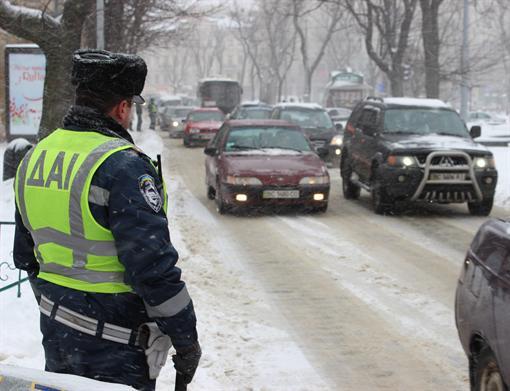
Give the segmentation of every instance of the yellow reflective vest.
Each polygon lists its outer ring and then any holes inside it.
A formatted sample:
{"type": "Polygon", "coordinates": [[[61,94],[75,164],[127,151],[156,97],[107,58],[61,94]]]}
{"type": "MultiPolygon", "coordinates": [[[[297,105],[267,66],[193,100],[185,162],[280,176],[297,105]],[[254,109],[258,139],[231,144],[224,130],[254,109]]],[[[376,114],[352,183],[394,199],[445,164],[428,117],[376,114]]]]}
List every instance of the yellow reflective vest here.
{"type": "Polygon", "coordinates": [[[29,230],[34,241],[34,253],[40,265],[39,278],[63,286],[78,290],[101,293],[120,293],[132,291],[131,287],[124,283],[124,267],[119,261],[114,239],[111,231],[101,226],[93,217],[88,203],[90,187],[94,173],[107,158],[118,151],[136,147],[124,139],[105,136],[96,132],[80,132],[58,129],[39,142],[26,156],[18,169],[15,182],[16,202],[25,227],[29,230]]]}

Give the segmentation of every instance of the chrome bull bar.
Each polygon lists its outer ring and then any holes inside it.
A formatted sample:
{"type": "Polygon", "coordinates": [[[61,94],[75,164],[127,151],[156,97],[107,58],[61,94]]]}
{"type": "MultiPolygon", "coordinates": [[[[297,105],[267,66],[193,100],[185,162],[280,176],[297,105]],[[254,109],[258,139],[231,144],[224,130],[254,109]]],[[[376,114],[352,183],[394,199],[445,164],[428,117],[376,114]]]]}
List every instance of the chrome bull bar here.
{"type": "Polygon", "coordinates": [[[423,194],[424,190],[427,185],[468,185],[472,186],[475,196],[478,201],[483,201],[483,196],[476,179],[472,159],[467,153],[460,151],[436,151],[429,154],[424,165],[424,173],[423,178],[414,194],[411,198],[411,202],[420,199],[428,201],[451,202],[458,202],[473,201],[473,196],[470,191],[460,192],[455,192],[446,190],[442,191],[428,191],[423,194]],[[469,179],[459,180],[430,180],[430,174],[437,172],[455,172],[468,174],[469,179]],[[442,165],[432,164],[433,159],[437,157],[460,157],[465,159],[466,164],[460,165],[452,165],[448,166],[442,165]]]}

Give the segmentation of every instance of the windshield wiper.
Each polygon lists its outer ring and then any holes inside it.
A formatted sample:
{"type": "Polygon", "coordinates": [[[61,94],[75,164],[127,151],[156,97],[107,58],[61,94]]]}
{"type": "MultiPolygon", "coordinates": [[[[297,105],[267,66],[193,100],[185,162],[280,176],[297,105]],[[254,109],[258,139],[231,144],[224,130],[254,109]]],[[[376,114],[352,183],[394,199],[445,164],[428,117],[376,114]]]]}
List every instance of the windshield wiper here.
{"type": "Polygon", "coordinates": [[[252,150],[261,149],[259,148],[249,146],[237,145],[232,145],[228,147],[228,149],[245,150],[252,150]]]}
{"type": "Polygon", "coordinates": [[[270,146],[269,146],[261,148],[262,149],[276,149],[291,150],[302,153],[303,151],[299,149],[290,147],[271,146],[270,146]]]}
{"type": "Polygon", "coordinates": [[[465,136],[458,134],[446,132],[434,132],[430,134],[444,135],[449,136],[460,137],[464,138],[465,136]]]}
{"type": "Polygon", "coordinates": [[[383,131],[383,134],[390,134],[388,135],[395,134],[408,134],[412,135],[413,134],[415,135],[420,134],[424,134],[419,132],[407,131],[400,130],[398,131],[383,131]]]}

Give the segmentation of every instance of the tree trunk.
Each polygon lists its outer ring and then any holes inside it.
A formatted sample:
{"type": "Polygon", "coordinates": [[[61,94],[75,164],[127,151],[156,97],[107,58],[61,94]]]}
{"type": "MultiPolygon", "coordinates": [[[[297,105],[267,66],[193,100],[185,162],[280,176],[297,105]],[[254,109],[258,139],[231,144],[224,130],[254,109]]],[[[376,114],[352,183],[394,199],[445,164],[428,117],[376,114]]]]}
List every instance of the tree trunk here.
{"type": "Polygon", "coordinates": [[[390,82],[391,91],[391,95],[395,97],[401,97],[404,95],[402,74],[398,70],[392,72],[388,75],[390,82]]]}
{"type": "Polygon", "coordinates": [[[425,86],[427,98],[439,98],[440,90],[440,73],[439,56],[440,44],[438,22],[438,18],[439,8],[443,0],[420,0],[420,2],[422,13],[422,32],[424,52],[425,62],[425,86]]]}
{"type": "Polygon", "coordinates": [[[304,94],[303,98],[304,102],[311,102],[312,94],[312,79],[313,73],[311,70],[307,69],[305,71],[305,79],[304,94]]]}

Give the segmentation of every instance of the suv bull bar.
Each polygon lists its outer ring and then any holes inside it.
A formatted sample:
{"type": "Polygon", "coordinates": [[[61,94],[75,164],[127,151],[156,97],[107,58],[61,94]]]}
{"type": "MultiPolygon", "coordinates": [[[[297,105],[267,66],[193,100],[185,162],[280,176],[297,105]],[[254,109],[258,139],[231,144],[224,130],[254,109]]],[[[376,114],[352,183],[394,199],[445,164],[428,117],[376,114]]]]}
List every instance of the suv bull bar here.
{"type": "Polygon", "coordinates": [[[411,199],[413,201],[420,199],[431,201],[453,201],[459,202],[472,201],[473,197],[469,191],[464,192],[460,191],[451,192],[447,190],[438,192],[436,191],[428,191],[423,194],[424,190],[427,185],[471,185],[478,201],[483,201],[483,196],[481,190],[476,180],[472,159],[467,153],[460,151],[436,151],[428,154],[424,167],[424,173],[423,178],[411,199]],[[438,180],[433,180],[429,179],[431,173],[441,173],[448,172],[465,173],[469,179],[461,180],[450,180],[446,179],[438,180]],[[461,157],[465,159],[466,164],[460,165],[453,165],[449,166],[432,164],[432,160],[437,156],[442,157],[461,157]],[[442,196],[446,192],[446,197],[442,196]]]}

